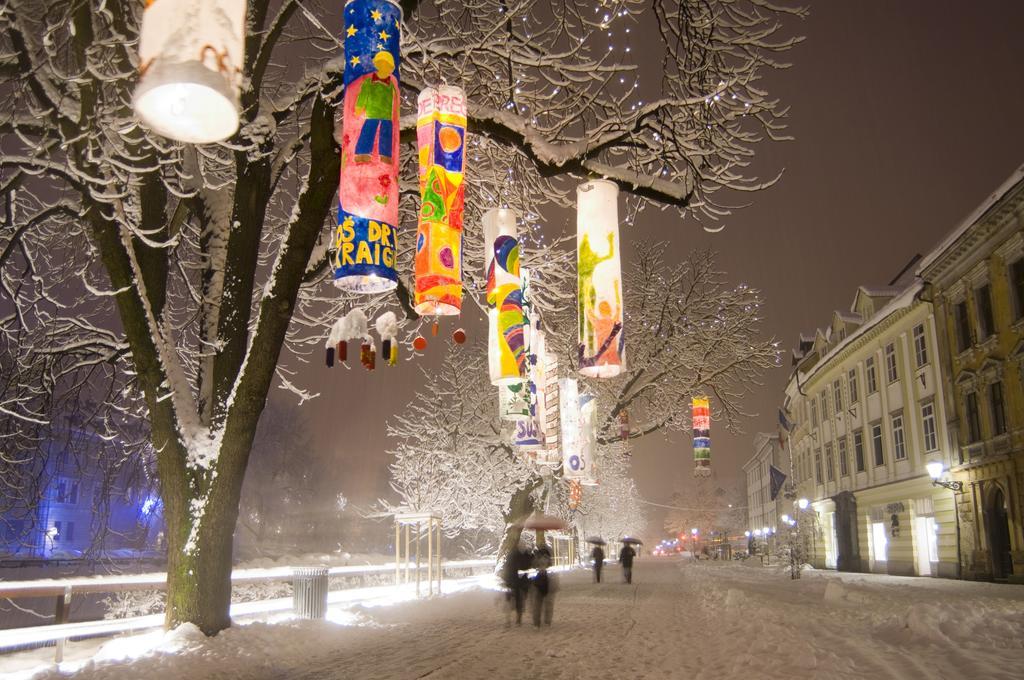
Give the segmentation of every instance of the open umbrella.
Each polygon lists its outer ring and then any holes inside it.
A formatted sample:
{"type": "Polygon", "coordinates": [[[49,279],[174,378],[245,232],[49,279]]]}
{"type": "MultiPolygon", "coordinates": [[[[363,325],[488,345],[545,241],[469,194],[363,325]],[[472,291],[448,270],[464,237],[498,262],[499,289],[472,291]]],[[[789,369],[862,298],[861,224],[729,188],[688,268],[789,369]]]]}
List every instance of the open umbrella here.
{"type": "Polygon", "coordinates": [[[584,539],[589,543],[600,545],[606,545],[606,541],[603,538],[594,536],[584,539]]]}
{"type": "Polygon", "coordinates": [[[625,537],[620,541],[625,544],[643,544],[643,541],[639,539],[631,537],[625,537]]]}
{"type": "Polygon", "coordinates": [[[521,524],[522,528],[538,530],[557,530],[564,529],[566,525],[565,521],[557,517],[538,512],[535,512],[521,524]]]}

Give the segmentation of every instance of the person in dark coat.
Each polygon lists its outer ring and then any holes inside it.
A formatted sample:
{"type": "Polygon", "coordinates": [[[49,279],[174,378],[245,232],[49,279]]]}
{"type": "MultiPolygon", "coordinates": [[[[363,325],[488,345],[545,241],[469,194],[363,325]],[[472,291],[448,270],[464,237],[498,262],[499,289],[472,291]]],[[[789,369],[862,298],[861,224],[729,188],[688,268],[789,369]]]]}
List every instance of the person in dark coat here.
{"type": "Polygon", "coordinates": [[[592,552],[593,566],[595,576],[595,580],[597,583],[601,583],[601,573],[605,557],[605,553],[599,544],[594,547],[592,552]]]}
{"type": "Polygon", "coordinates": [[[554,574],[549,573],[548,569],[552,562],[551,552],[546,545],[542,545],[535,550],[533,558],[533,565],[537,572],[533,579],[532,606],[533,621],[535,626],[539,628],[543,619],[545,625],[552,625],[554,594],[557,589],[557,582],[554,574]]]}
{"type": "MultiPolygon", "coordinates": [[[[532,558],[529,552],[520,545],[508,555],[502,573],[502,579],[506,588],[506,598],[509,613],[514,610],[516,617],[516,624],[521,625],[529,584],[528,572],[532,563],[532,558]]],[[[510,615],[505,622],[510,625],[510,615]]]]}
{"type": "Polygon", "coordinates": [[[620,563],[623,569],[623,573],[626,583],[631,583],[633,561],[636,553],[630,544],[626,543],[620,551],[619,556],[620,563]]]}

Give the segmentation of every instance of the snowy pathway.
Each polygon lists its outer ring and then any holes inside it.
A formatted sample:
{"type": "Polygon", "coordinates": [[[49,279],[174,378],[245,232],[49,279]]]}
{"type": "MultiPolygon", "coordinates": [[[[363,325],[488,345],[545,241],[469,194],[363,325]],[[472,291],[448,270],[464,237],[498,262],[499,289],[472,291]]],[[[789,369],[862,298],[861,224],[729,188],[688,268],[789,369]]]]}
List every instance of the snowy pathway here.
{"type": "MultiPolygon", "coordinates": [[[[78,678],[295,678],[301,680],[493,678],[500,679],[685,678],[689,680],[756,677],[760,680],[803,678],[870,678],[874,680],[933,678],[1020,678],[1024,662],[1024,587],[811,571],[795,582],[781,569],[722,563],[693,563],[664,559],[638,561],[633,585],[625,585],[616,566],[606,569],[606,583],[591,584],[588,572],[563,575],[552,627],[538,630],[528,623],[507,628],[495,591],[477,590],[391,607],[356,607],[335,617],[345,624],[295,621],[237,626],[210,640],[185,629],[166,634],[152,652],[128,661],[94,660],[81,669],[78,678]]],[[[105,654],[114,657],[131,642],[116,641],[105,654]]],[[[63,677],[53,671],[33,677],[63,677]]]]}

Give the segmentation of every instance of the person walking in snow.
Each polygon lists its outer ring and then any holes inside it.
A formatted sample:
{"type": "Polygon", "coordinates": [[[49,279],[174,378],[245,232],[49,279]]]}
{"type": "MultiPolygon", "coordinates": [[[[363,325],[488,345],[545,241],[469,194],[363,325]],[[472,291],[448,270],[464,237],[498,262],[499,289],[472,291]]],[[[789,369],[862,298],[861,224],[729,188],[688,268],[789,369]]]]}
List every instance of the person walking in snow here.
{"type": "Polygon", "coordinates": [[[540,627],[543,619],[544,624],[550,626],[553,615],[554,594],[557,589],[556,577],[548,571],[552,561],[550,551],[545,544],[535,549],[533,565],[537,572],[533,578],[532,607],[533,620],[535,627],[540,627]]]}
{"type": "Polygon", "coordinates": [[[630,544],[626,543],[620,551],[619,556],[619,560],[623,570],[624,579],[626,583],[631,583],[633,561],[636,553],[630,544]]]}
{"type": "Polygon", "coordinates": [[[502,579],[506,588],[507,615],[506,620],[506,625],[510,625],[511,611],[515,611],[517,625],[521,625],[527,595],[529,587],[529,581],[527,573],[531,566],[532,558],[530,553],[519,544],[507,557],[502,573],[502,579]]]}
{"type": "Polygon", "coordinates": [[[605,556],[605,554],[601,546],[597,543],[592,552],[593,566],[595,577],[595,582],[600,583],[601,581],[601,573],[605,556]]]}

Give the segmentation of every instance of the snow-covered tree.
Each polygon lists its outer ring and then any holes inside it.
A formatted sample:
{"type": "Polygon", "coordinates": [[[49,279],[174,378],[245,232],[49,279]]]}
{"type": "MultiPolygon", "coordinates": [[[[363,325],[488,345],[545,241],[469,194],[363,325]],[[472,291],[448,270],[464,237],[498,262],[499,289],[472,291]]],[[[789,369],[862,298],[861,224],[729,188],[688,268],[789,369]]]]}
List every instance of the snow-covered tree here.
{"type": "MultiPolygon", "coordinates": [[[[530,483],[536,471],[518,457],[509,443],[501,437],[497,403],[497,390],[489,382],[483,346],[478,343],[464,346],[451,346],[439,370],[425,372],[426,381],[403,412],[389,418],[388,434],[396,446],[391,452],[394,459],[390,466],[392,487],[401,499],[401,506],[416,511],[440,511],[445,528],[453,535],[464,530],[484,529],[500,535],[505,526],[508,499],[530,483]]],[[[398,510],[383,502],[391,510],[398,510]]]]}
{"type": "Polygon", "coordinates": [[[612,540],[628,536],[638,537],[646,528],[646,517],[641,498],[630,472],[629,460],[623,443],[599,446],[598,465],[600,484],[596,487],[584,487],[581,505],[568,515],[580,538],[584,539],[591,536],[597,536],[612,540]]]}
{"type": "MultiPolygon", "coordinates": [[[[141,127],[129,107],[138,72],[136,46],[142,3],[95,0],[11,0],[0,6],[1,155],[0,288],[5,299],[0,329],[15,357],[19,379],[4,397],[2,416],[22,423],[47,422],[54,401],[45,394],[98,394],[104,408],[89,425],[105,437],[118,419],[143,421],[156,454],[168,540],[168,626],[189,620],[211,634],[229,625],[231,542],[252,441],[269,389],[276,384],[306,397],[291,359],[320,349],[328,323],[353,302],[329,286],[328,253],[339,169],[334,110],[342,91],[341,4],[302,0],[249,0],[240,131],[223,144],[198,146],[175,144],[141,127]]],[[[444,79],[468,90],[471,137],[466,238],[475,243],[479,210],[502,203],[521,210],[533,225],[546,204],[569,204],[572,182],[594,174],[612,179],[630,196],[632,208],[646,202],[712,218],[724,212],[719,192],[756,190],[768,185],[747,170],[757,141],[778,138],[785,109],[757,84],[766,70],[785,67],[778,56],[799,40],[788,36],[781,20],[803,12],[759,0],[622,0],[552,3],[529,0],[404,1],[402,99],[407,112],[421,87],[444,79]],[[642,33],[643,52],[655,51],[658,77],[641,79],[637,60],[642,33]]],[[[415,212],[414,120],[403,118],[403,224],[415,212]]],[[[399,265],[404,277],[397,296],[410,321],[408,273],[413,238],[401,238],[399,265]]],[[[477,284],[481,253],[467,247],[470,290],[477,284]]],[[[539,301],[562,284],[553,273],[538,290],[539,301]]],[[[393,298],[383,296],[359,302],[379,309],[393,298]]],[[[9,449],[4,462],[25,460],[9,449]]]]}
{"type": "MultiPolygon", "coordinates": [[[[404,414],[393,417],[389,433],[397,443],[392,466],[393,486],[404,503],[420,509],[443,509],[449,530],[486,527],[503,533],[499,557],[516,544],[521,534],[517,526],[554,490],[557,498],[552,514],[562,514],[585,532],[617,537],[644,529],[638,497],[629,473],[627,451],[637,439],[659,433],[690,430],[690,397],[698,393],[712,394],[723,425],[734,422],[743,412],[742,401],[764,371],[778,363],[775,343],[760,338],[760,299],[758,291],[747,286],[727,287],[710,251],[698,251],[681,264],[665,264],[660,247],[640,245],[635,260],[626,264],[625,287],[628,372],[622,377],[608,380],[582,380],[580,389],[598,394],[598,464],[601,486],[585,489],[583,505],[575,515],[565,512],[565,484],[545,485],[543,475],[549,473],[516,454],[497,416],[497,389],[490,384],[481,350],[466,357],[467,348],[451,350],[440,370],[427,374],[428,385],[416,395],[404,414]],[[628,433],[620,427],[619,413],[628,409],[630,424],[628,433]]],[[[563,375],[571,372],[576,336],[575,289],[560,292],[547,336],[562,355],[571,358],[563,375]]],[[[712,515],[691,526],[723,532],[728,501],[712,494],[707,505],[712,515]]]]}
{"type": "Polygon", "coordinates": [[[689,538],[692,529],[697,527],[700,538],[709,537],[713,534],[731,535],[743,529],[745,517],[745,507],[736,491],[731,492],[704,479],[697,479],[692,481],[691,489],[675,491],[670,501],[671,508],[665,516],[664,527],[667,532],[674,535],[682,534],[689,538]]]}

